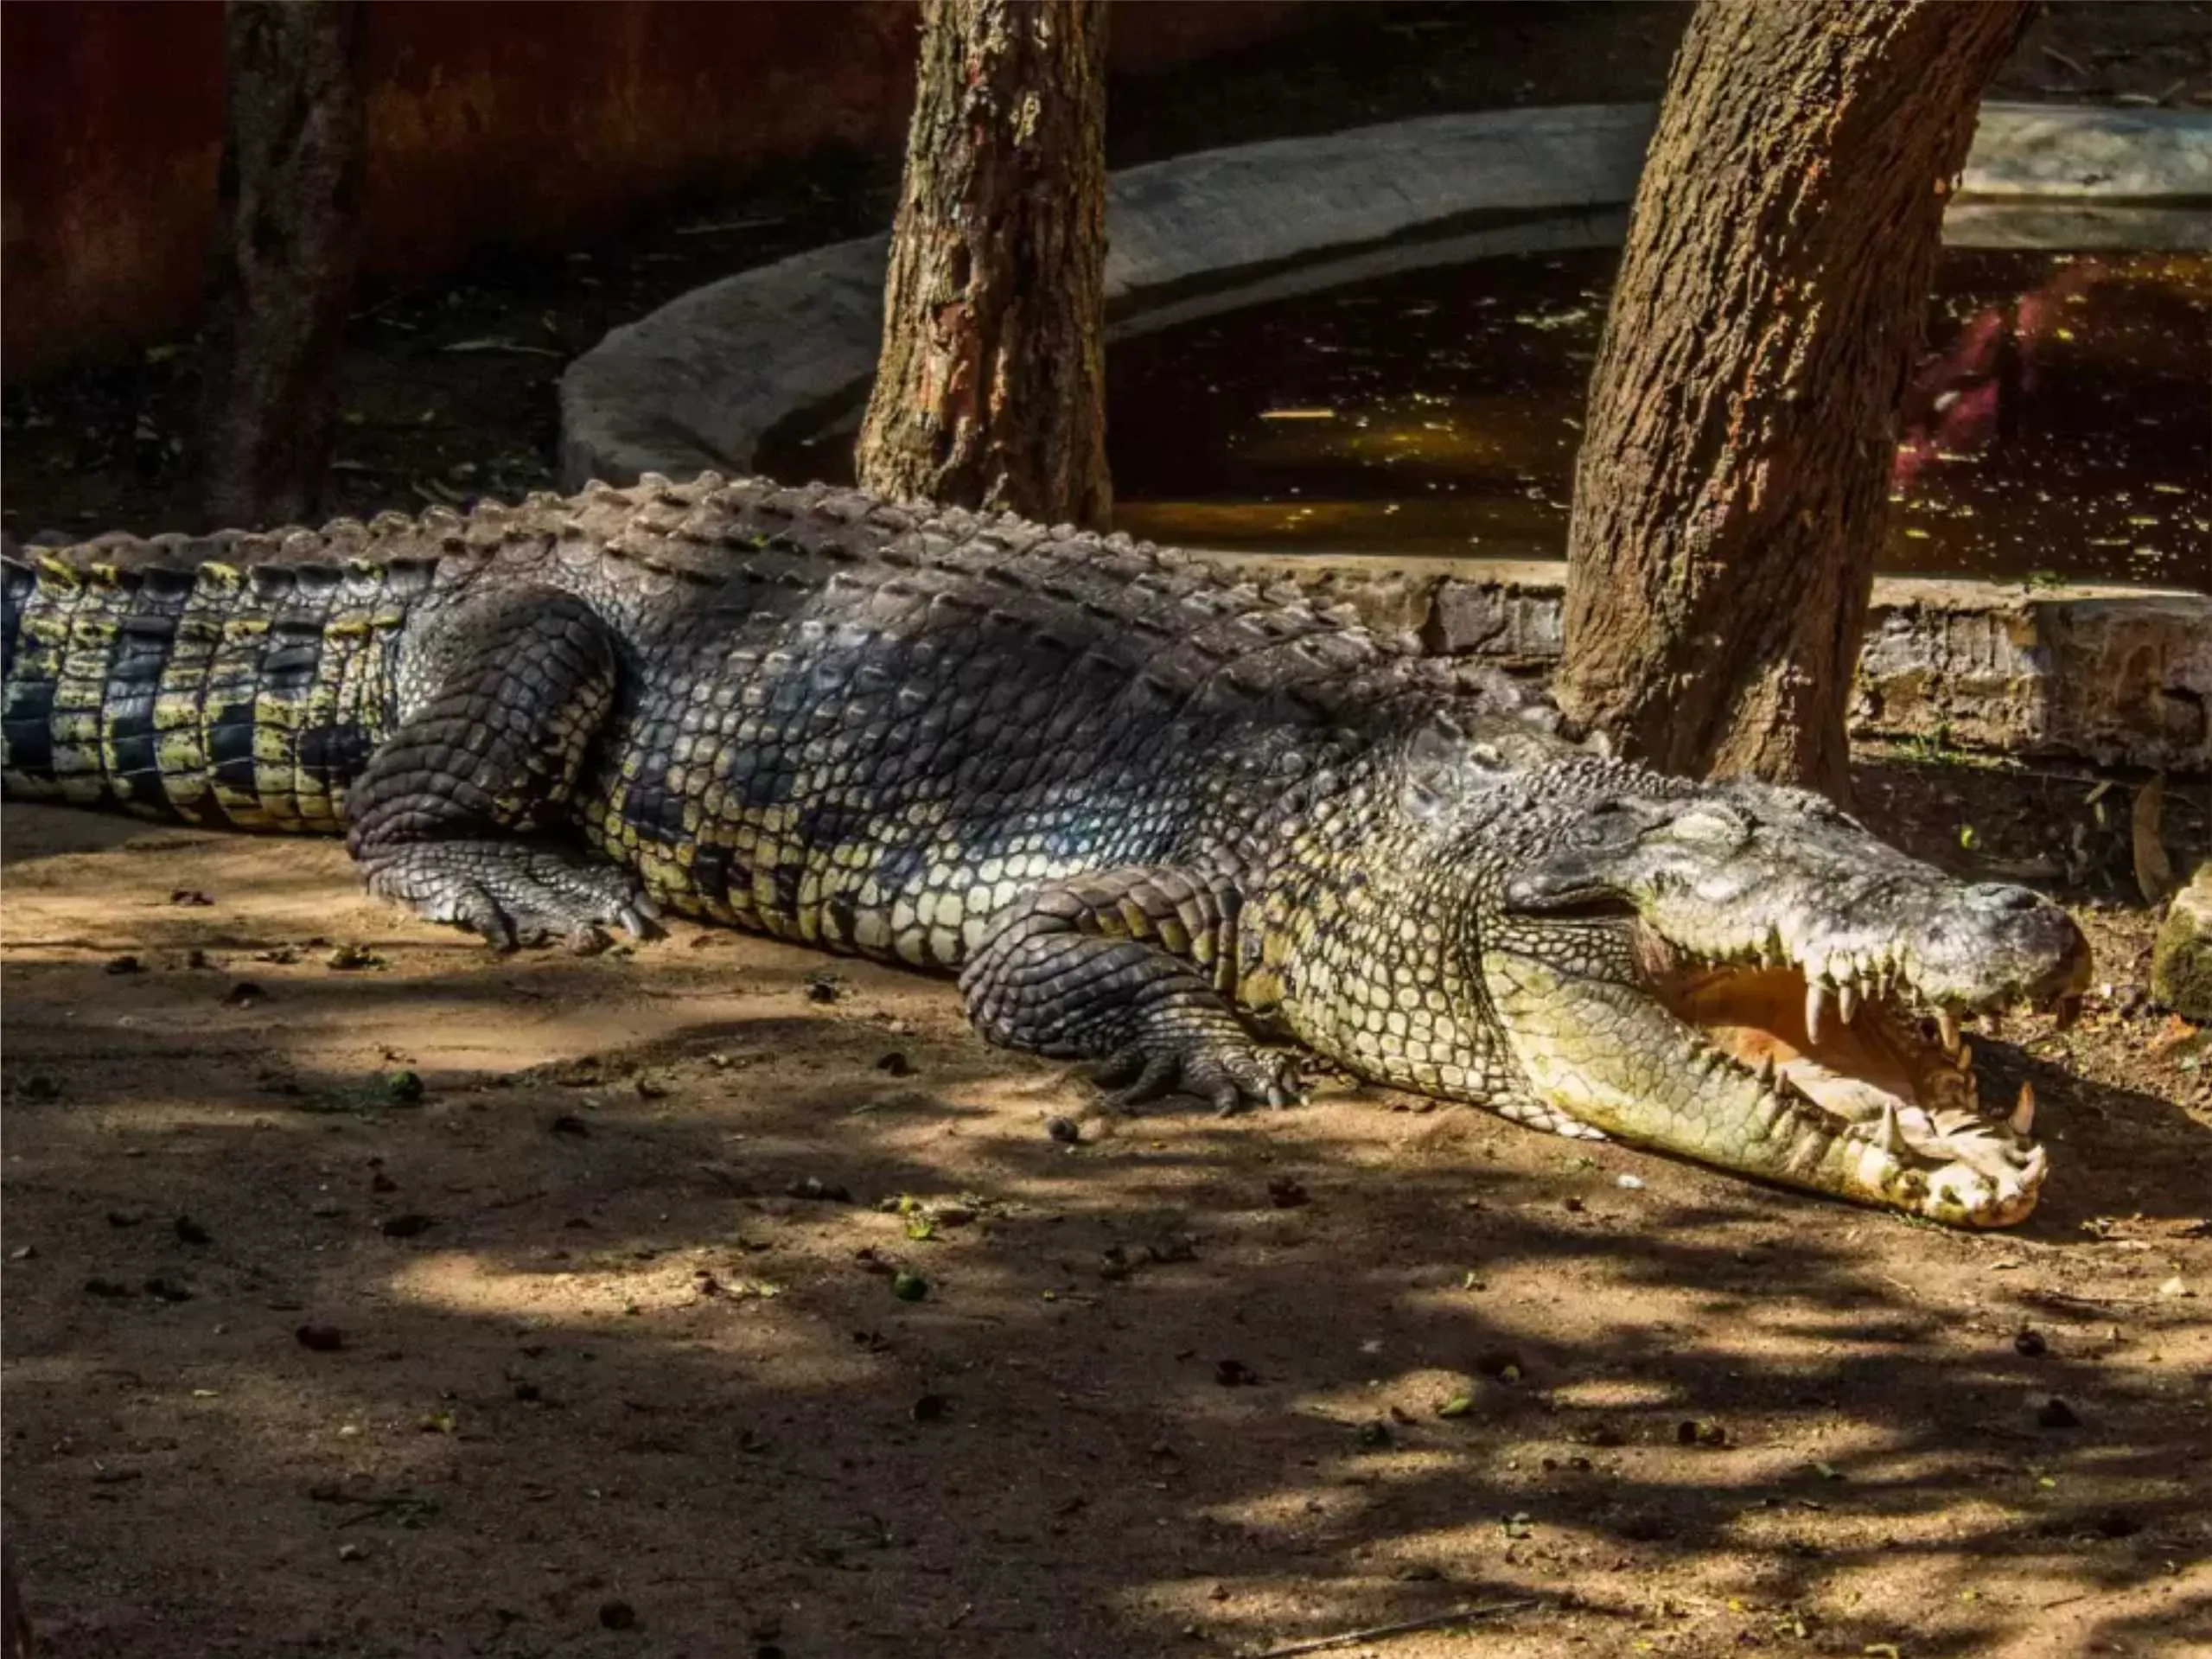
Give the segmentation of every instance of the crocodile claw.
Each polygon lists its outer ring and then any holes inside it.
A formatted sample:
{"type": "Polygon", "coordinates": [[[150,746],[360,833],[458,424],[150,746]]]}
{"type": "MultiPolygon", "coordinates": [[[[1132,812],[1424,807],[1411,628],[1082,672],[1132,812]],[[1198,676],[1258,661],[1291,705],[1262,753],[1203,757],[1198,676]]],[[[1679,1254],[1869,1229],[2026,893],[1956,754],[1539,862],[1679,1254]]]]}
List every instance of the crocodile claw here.
{"type": "Polygon", "coordinates": [[[1287,1107],[1304,1099],[1293,1056],[1238,1040],[1213,1037],[1140,1039],[1124,1047],[1099,1065],[1093,1081],[1110,1088],[1119,1083],[1105,1102],[1110,1110],[1126,1111],[1176,1093],[1207,1099],[1219,1116],[1231,1116],[1249,1106],[1287,1107]]]}
{"type": "Polygon", "coordinates": [[[655,909],[628,871],[561,851],[523,843],[482,840],[412,842],[360,855],[369,890],[406,904],[426,920],[456,924],[476,933],[501,952],[559,941],[578,954],[590,954],[608,948],[610,928],[639,940],[656,935],[655,909]]]}

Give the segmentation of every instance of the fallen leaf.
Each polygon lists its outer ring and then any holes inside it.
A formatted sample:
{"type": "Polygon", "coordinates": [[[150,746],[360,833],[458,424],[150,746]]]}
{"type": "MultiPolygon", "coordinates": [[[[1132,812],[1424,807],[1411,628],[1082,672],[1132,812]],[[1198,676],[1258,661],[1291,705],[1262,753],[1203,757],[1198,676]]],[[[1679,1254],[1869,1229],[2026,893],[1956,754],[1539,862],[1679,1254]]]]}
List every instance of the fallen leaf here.
{"type": "Polygon", "coordinates": [[[2138,885],[2146,903],[2154,904],[2162,901],[2175,885],[2174,871],[2160,836],[2165,777],[2161,772],[2136,793],[2130,814],[2133,866],[2138,885]]]}

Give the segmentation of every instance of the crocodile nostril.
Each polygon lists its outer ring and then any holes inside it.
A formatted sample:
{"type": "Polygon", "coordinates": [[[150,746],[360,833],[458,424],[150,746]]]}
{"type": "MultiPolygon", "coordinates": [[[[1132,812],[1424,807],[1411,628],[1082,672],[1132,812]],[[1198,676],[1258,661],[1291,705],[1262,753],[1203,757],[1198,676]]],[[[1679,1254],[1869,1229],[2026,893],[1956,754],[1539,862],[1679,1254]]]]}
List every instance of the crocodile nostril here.
{"type": "Polygon", "coordinates": [[[1998,884],[1979,884],[1971,890],[1973,902],[1980,908],[2011,912],[2020,912],[2036,908],[2043,903],[2041,897],[2032,890],[2020,886],[1998,884]]]}

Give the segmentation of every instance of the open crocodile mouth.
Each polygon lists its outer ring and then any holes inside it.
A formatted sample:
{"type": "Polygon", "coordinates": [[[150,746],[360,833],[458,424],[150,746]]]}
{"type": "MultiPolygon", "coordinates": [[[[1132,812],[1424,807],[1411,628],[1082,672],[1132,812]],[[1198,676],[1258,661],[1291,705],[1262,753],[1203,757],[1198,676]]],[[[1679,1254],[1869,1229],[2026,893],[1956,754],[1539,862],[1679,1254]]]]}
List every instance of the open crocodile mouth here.
{"type": "Polygon", "coordinates": [[[1985,1108],[1962,1020],[2023,1004],[2052,1010],[2063,1028],[2078,1011],[2087,960],[2069,961],[2029,985],[1998,984],[1971,994],[1924,988],[1906,952],[1869,969],[1811,969],[1779,944],[1722,960],[1697,955],[1639,926],[1637,948],[1652,994],[1723,1058],[1754,1077],[1762,1089],[1822,1111],[1847,1136],[1923,1174],[1930,1188],[1955,1192],[1965,1218],[1982,1225],[2008,1225],[2032,1210],[2047,1168],[2047,1154],[2031,1139],[2036,1103],[2024,1082],[2016,1101],[1985,1108]]]}

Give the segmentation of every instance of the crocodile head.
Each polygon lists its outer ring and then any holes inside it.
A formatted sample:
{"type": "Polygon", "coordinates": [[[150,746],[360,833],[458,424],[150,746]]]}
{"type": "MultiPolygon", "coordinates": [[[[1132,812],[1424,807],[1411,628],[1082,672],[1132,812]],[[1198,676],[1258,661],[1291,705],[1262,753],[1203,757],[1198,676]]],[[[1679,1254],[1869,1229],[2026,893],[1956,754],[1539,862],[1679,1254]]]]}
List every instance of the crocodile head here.
{"type": "Polygon", "coordinates": [[[2069,1018],[2090,970],[2088,944],[2065,910],[2022,887],[1963,883],[1893,849],[1819,795],[1749,782],[1698,785],[1578,756],[1504,774],[1492,788],[1458,789],[1445,844],[1488,866],[1461,953],[1473,953],[1488,1005],[1530,1092],[1546,1107],[1597,1130],[1752,1174],[1960,1225],[2005,1226],[2034,1208],[2047,1158],[2032,1139],[2032,1097],[1998,1111],[1982,1108],[1960,1018],[2023,1003],[2055,1005],[2069,1018]]]}

